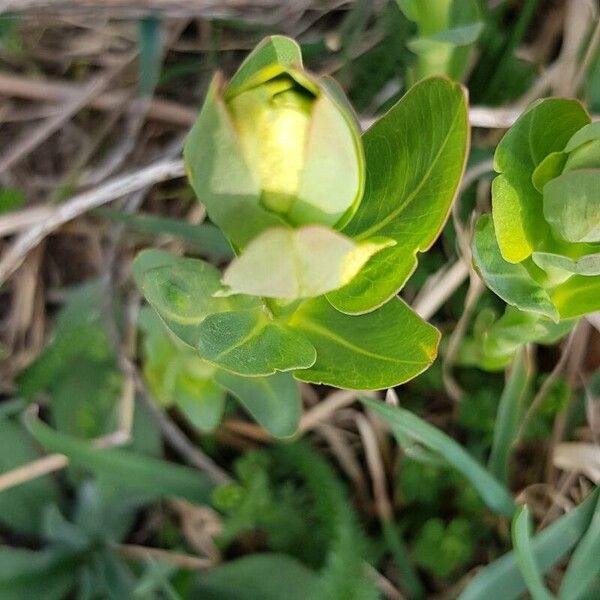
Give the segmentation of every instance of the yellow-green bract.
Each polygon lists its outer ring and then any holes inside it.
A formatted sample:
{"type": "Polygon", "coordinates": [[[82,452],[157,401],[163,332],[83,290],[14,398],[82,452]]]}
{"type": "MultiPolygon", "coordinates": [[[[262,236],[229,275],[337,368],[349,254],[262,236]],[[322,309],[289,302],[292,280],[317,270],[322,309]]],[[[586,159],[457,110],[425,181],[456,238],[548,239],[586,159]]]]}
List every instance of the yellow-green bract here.
{"type": "Polygon", "coordinates": [[[590,123],[590,117],[578,101],[563,99],[547,99],[535,104],[519,118],[500,143],[495,153],[495,170],[501,174],[492,183],[492,217],[484,216],[478,222],[475,235],[473,256],[476,264],[487,285],[508,303],[522,310],[534,312],[556,321],[578,317],[600,309],[600,123],[590,123]]]}
{"type": "Polygon", "coordinates": [[[265,229],[277,226],[296,227],[309,224],[317,224],[340,229],[352,217],[362,196],[364,183],[364,161],[359,129],[351,109],[332,80],[314,77],[303,69],[300,48],[292,39],[274,35],[264,40],[247,58],[227,84],[220,73],[215,76],[198,119],[187,140],[185,147],[186,168],[197,196],[206,207],[210,217],[224,232],[236,247],[241,248],[265,229]]]}

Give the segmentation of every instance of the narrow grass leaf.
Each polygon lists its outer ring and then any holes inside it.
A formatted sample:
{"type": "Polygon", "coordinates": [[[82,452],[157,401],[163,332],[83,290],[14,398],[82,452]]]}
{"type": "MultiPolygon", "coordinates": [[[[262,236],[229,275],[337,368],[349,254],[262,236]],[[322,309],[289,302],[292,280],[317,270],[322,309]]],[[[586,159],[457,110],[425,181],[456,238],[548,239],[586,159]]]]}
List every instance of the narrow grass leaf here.
{"type": "Polygon", "coordinates": [[[205,475],[199,471],[180,465],[169,463],[121,449],[108,448],[100,449],[78,439],[55,431],[32,415],[25,415],[25,424],[34,437],[47,449],[67,456],[72,464],[80,466],[98,475],[102,475],[120,483],[123,487],[145,491],[157,497],[177,496],[198,503],[208,501],[213,487],[205,475]]]}
{"type": "Polygon", "coordinates": [[[127,227],[133,230],[153,235],[165,234],[180,238],[203,256],[217,263],[229,261],[233,256],[233,251],[226,239],[217,227],[209,223],[193,224],[178,219],[144,213],[131,214],[108,208],[101,208],[93,211],[93,214],[106,219],[122,223],[127,227]]]}
{"type": "Polygon", "coordinates": [[[527,506],[523,506],[518,509],[513,519],[511,531],[517,562],[528,589],[534,600],[555,600],[555,596],[552,595],[546,587],[541,573],[537,564],[531,538],[531,525],[530,514],[527,506]]]}
{"type": "Polygon", "coordinates": [[[599,494],[591,521],[588,528],[574,552],[560,587],[559,596],[562,600],[574,600],[583,596],[600,573],[600,496],[599,494]]]}
{"type": "MultiPolygon", "coordinates": [[[[541,573],[546,573],[571,550],[584,534],[589,527],[599,496],[598,487],[589,497],[577,507],[557,520],[532,539],[532,547],[538,567],[541,573]]],[[[458,600],[518,600],[526,590],[526,585],[518,566],[515,552],[511,551],[481,570],[462,592],[458,600]]]]}
{"type": "Polygon", "coordinates": [[[488,468],[497,479],[506,484],[508,480],[509,465],[511,450],[517,437],[520,423],[524,410],[524,404],[528,391],[531,378],[531,369],[524,351],[516,354],[512,364],[512,368],[500,399],[495,424],[492,448],[488,468]]]}
{"type": "Polygon", "coordinates": [[[515,508],[514,501],[509,491],[482,466],[470,456],[468,452],[446,434],[409,411],[398,407],[393,407],[378,401],[362,398],[362,402],[386,421],[398,439],[407,436],[440,455],[451,465],[464,475],[472,484],[485,502],[493,511],[508,517],[513,515],[515,508]]]}

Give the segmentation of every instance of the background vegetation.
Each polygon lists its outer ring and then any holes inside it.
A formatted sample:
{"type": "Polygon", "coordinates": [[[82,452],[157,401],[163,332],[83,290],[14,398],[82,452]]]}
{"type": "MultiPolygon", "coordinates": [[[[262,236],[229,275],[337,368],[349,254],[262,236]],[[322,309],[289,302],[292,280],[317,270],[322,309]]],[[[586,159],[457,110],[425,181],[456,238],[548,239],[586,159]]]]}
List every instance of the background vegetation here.
{"type": "MultiPolygon", "coordinates": [[[[568,335],[519,337],[503,356],[485,354],[481,341],[506,305],[482,284],[472,268],[470,250],[474,217],[489,211],[493,152],[504,132],[532,100],[553,95],[580,98],[592,114],[600,113],[600,28],[595,0],[509,0],[456,2],[449,19],[437,18],[442,0],[180,2],[178,9],[159,1],[102,3],[0,2],[0,560],[0,599],[281,599],[452,598],[497,600],[523,597],[600,598],[600,500],[600,320],[597,313],[581,320],[568,335]],[[405,300],[443,332],[440,356],[429,371],[385,396],[403,409],[391,411],[381,394],[362,394],[303,384],[300,433],[292,440],[279,441],[254,422],[237,402],[209,383],[192,353],[172,342],[150,308],[143,304],[132,277],[132,260],[140,249],[151,246],[225,265],[232,252],[217,228],[208,222],[182,172],[181,147],[216,68],[230,74],[263,36],[279,32],[299,40],[308,69],[335,77],[347,91],[364,127],[398,100],[414,81],[441,72],[465,82],[471,100],[472,150],[449,224],[401,293],[405,300]],[[224,412],[218,428],[206,433],[206,424],[224,412]],[[510,525],[515,501],[521,508],[510,525]]],[[[515,323],[507,320],[499,335],[510,338],[515,323]]]]}

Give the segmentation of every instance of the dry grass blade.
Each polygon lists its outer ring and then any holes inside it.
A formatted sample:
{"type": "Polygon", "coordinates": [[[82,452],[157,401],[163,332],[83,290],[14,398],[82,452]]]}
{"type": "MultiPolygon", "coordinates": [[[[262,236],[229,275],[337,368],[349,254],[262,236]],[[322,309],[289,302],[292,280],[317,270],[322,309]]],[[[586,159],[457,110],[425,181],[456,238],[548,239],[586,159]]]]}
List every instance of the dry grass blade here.
{"type": "Polygon", "coordinates": [[[183,161],[170,159],[157,162],[134,172],[114,178],[105,184],[76,196],[56,207],[51,215],[19,236],[12,245],[5,253],[0,260],[0,284],[4,283],[9,276],[18,268],[28,253],[50,233],[65,223],[90,210],[111,201],[151,185],[167,180],[181,177],[184,173],[183,161]]]}
{"type": "Polygon", "coordinates": [[[146,560],[150,558],[166,562],[185,570],[197,570],[209,568],[214,566],[214,562],[210,559],[198,557],[191,555],[133,544],[118,544],[115,547],[124,558],[138,560],[146,560]]]}
{"type": "Polygon", "coordinates": [[[567,471],[572,471],[584,474],[597,484],[600,484],[600,446],[591,443],[565,442],[556,445],[553,456],[553,463],[556,468],[567,471]]]}
{"type": "Polygon", "coordinates": [[[361,395],[370,395],[367,393],[363,393],[354,391],[342,390],[334,391],[313,408],[304,414],[300,422],[299,431],[305,433],[319,424],[326,421],[337,410],[352,403],[361,395]]]}
{"type": "MultiPolygon", "coordinates": [[[[41,80],[10,73],[0,73],[0,95],[20,98],[45,102],[61,103],[81,96],[84,90],[83,86],[58,80],[41,80]]],[[[151,119],[189,128],[197,118],[197,110],[172,101],[152,97],[149,104],[146,116],[151,119]]],[[[88,99],[87,105],[91,108],[102,111],[112,111],[118,109],[128,100],[130,94],[126,91],[113,90],[94,95],[88,99]]]]}

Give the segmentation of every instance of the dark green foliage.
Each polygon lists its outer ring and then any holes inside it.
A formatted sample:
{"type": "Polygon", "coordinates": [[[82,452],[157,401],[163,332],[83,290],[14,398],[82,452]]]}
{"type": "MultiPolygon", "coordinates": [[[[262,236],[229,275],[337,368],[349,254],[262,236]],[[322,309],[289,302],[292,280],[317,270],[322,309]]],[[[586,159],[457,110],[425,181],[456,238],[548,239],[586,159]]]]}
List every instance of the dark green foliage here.
{"type": "Polygon", "coordinates": [[[475,536],[469,521],[462,518],[453,519],[446,526],[440,518],[433,518],[426,521],[418,533],[413,546],[413,553],[415,562],[436,577],[445,579],[455,574],[458,568],[464,567],[471,559],[475,548],[475,536]]]}

